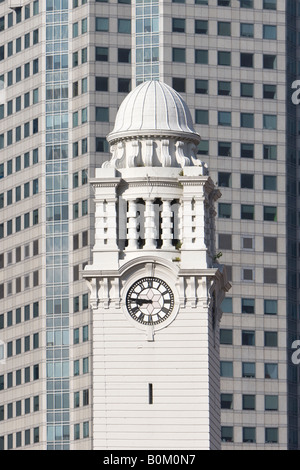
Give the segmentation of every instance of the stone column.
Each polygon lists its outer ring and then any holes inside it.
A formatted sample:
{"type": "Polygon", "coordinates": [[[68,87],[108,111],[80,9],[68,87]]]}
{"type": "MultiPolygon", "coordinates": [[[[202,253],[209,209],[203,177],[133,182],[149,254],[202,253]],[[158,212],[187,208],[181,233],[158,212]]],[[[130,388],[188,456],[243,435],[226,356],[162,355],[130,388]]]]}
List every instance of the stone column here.
{"type": "Polygon", "coordinates": [[[127,219],[128,217],[127,226],[127,236],[128,244],[127,249],[134,249],[132,250],[138,249],[138,242],[137,221],[137,205],[135,200],[129,200],[128,203],[129,208],[128,206],[127,219]]]}
{"type": "Polygon", "coordinates": [[[192,203],[190,198],[182,198],[182,249],[189,249],[193,247],[192,243],[193,235],[192,229],[193,225],[192,218],[193,213],[192,208],[192,203]]]}
{"type": "Polygon", "coordinates": [[[205,228],[205,219],[204,202],[204,198],[202,197],[198,197],[200,198],[195,198],[195,237],[196,239],[195,244],[195,248],[202,250],[206,249],[204,238],[205,228]]]}
{"type": "Polygon", "coordinates": [[[146,199],[145,202],[144,223],[145,241],[144,249],[156,249],[156,236],[155,217],[154,204],[152,200],[150,199],[146,199]]]}
{"type": "Polygon", "coordinates": [[[107,200],[106,213],[106,244],[109,249],[116,249],[118,248],[117,239],[117,226],[116,211],[116,207],[117,199],[115,198],[111,198],[107,200]]]}
{"type": "Polygon", "coordinates": [[[105,242],[106,239],[107,241],[107,232],[106,234],[107,226],[107,215],[106,208],[107,210],[107,205],[106,201],[100,201],[96,200],[95,219],[95,244],[94,249],[103,249],[105,242]]]}
{"type": "Polygon", "coordinates": [[[173,226],[172,219],[173,214],[171,206],[171,200],[164,200],[163,203],[163,209],[161,213],[162,219],[162,238],[163,242],[162,247],[164,249],[174,249],[176,248],[172,245],[173,235],[172,230],[173,226]]]}

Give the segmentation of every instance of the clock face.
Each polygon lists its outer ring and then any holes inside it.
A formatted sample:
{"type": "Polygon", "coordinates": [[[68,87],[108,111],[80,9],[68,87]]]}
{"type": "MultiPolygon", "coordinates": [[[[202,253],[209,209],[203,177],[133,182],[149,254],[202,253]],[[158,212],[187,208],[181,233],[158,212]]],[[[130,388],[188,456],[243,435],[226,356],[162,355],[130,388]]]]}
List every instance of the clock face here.
{"type": "Polygon", "coordinates": [[[158,278],[152,277],[144,277],[135,282],[128,291],[126,299],[126,305],[129,313],[134,320],[144,325],[156,325],[161,323],[169,317],[173,310],[174,306],[174,295],[171,289],[166,282],[158,278]]]}

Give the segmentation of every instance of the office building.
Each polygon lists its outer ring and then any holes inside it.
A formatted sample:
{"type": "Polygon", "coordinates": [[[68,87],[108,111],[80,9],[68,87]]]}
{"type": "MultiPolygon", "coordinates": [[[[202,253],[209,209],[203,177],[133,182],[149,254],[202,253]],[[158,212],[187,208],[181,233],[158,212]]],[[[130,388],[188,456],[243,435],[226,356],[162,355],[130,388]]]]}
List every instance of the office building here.
{"type": "Polygon", "coordinates": [[[297,339],[298,297],[298,135],[297,108],[291,101],[291,86],[298,74],[298,3],[291,0],[227,0],[133,1],[39,0],[21,3],[17,0],[1,0],[0,5],[0,121],[0,299],[0,337],[3,355],[0,365],[0,448],[68,449],[92,448],[92,336],[88,289],[82,274],[85,265],[91,262],[94,243],[94,194],[89,182],[95,175],[95,169],[111,158],[106,137],[113,127],[119,106],[130,90],[146,80],[161,80],[180,93],[191,111],[196,131],[202,136],[197,155],[208,164],[211,178],[220,188],[223,197],[218,201],[216,224],[218,260],[225,264],[232,287],[224,302],[220,335],[221,349],[221,434],[223,449],[298,449],[298,368],[291,361],[293,339],[297,339]]]}

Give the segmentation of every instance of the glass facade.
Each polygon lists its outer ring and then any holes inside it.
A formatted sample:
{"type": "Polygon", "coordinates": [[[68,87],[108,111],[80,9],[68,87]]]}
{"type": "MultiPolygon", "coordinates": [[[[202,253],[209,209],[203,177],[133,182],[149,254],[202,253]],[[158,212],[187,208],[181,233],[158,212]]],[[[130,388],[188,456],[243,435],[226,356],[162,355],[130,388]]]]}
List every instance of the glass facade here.
{"type": "Polygon", "coordinates": [[[159,0],[136,0],[136,84],[138,85],[146,80],[159,80],[159,0]]]}
{"type": "Polygon", "coordinates": [[[70,442],[69,377],[70,371],[69,360],[69,243],[68,204],[69,200],[68,189],[68,46],[68,0],[47,0],[46,7],[46,144],[46,312],[47,316],[46,320],[47,388],[47,448],[68,450],[70,442]]]}

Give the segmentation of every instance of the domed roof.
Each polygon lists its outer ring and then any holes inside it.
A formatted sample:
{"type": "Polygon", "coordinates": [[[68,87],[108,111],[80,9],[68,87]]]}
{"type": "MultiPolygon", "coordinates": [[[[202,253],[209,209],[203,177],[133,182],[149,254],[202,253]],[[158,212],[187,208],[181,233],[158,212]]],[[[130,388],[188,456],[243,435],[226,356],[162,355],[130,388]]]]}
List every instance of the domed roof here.
{"type": "Polygon", "coordinates": [[[146,81],[131,91],[121,104],[116,117],[114,129],[107,137],[108,142],[112,142],[121,138],[141,135],[162,136],[177,136],[182,138],[186,137],[197,143],[200,141],[200,137],[196,132],[193,126],[193,121],[188,106],[179,94],[172,88],[163,82],[155,81],[146,81]]]}

